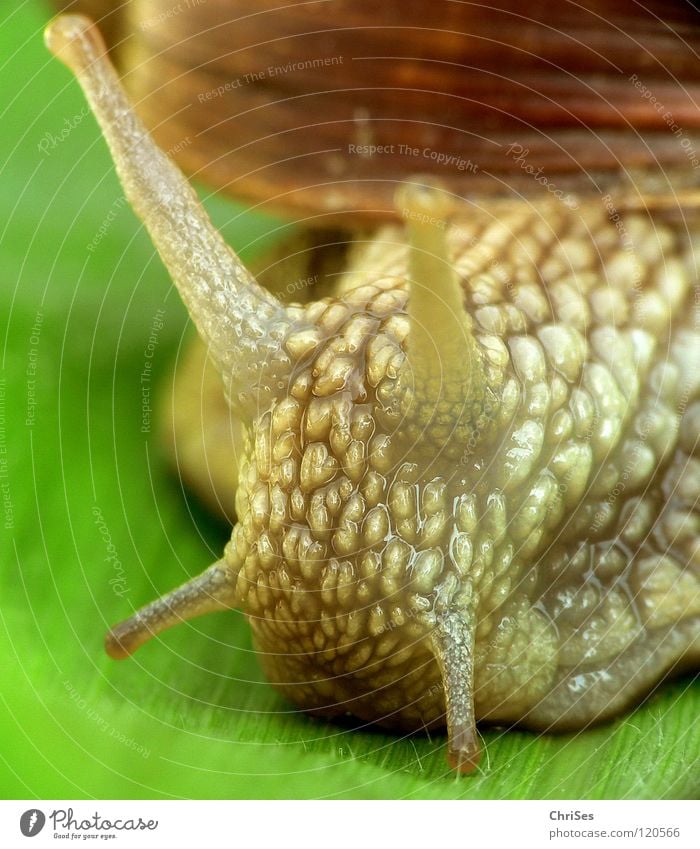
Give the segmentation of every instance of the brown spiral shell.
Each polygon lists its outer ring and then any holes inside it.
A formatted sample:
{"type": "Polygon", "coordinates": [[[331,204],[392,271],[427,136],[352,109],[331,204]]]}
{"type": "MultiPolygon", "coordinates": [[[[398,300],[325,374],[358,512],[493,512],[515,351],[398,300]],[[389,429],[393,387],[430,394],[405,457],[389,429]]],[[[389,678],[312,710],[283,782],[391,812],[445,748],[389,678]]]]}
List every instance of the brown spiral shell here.
{"type": "Polygon", "coordinates": [[[383,217],[394,215],[391,199],[397,183],[417,173],[437,175],[461,196],[561,191],[598,192],[624,180],[651,194],[693,184],[700,130],[700,12],[687,2],[587,0],[583,3],[501,0],[487,5],[446,0],[323,0],[301,4],[268,0],[187,0],[173,6],[171,0],[132,0],[114,8],[103,0],[78,0],[57,5],[93,16],[105,34],[128,89],[157,140],[187,171],[221,190],[299,216],[335,213],[383,217]]]}

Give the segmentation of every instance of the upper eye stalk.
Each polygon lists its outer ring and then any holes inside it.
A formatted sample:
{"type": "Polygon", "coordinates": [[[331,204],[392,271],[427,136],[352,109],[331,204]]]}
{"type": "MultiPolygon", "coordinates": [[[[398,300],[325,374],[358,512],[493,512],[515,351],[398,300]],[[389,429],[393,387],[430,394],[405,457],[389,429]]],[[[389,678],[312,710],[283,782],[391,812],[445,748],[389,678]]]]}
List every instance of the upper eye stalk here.
{"type": "Polygon", "coordinates": [[[212,224],[195,193],[175,164],[156,146],[130,104],[107,56],[106,47],[96,27],[84,16],[68,15],[57,18],[46,30],[46,43],[50,50],[74,72],[97,119],[112,154],[127,199],[143,221],[220,373],[223,377],[230,401],[247,413],[260,404],[278,381],[288,376],[291,362],[279,341],[298,320],[298,316],[258,284],[212,224]],[[256,378],[254,393],[251,378],[256,378]]]}

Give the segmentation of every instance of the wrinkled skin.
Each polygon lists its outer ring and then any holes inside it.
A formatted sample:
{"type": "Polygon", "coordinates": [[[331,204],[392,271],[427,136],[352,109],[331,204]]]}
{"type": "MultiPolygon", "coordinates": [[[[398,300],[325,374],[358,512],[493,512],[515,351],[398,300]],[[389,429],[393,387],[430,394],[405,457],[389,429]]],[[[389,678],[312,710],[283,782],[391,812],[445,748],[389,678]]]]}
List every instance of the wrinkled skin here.
{"type": "Polygon", "coordinates": [[[442,192],[408,187],[398,200],[406,226],[384,229],[355,250],[331,297],[289,307],[257,284],[210,226],[182,177],[152,146],[125,103],[94,34],[81,19],[71,18],[50,33],[51,47],[75,69],[109,141],[126,193],[146,224],[200,331],[224,389],[211,382],[203,356],[195,354],[176,392],[207,403],[205,421],[178,408],[170,433],[186,477],[229,511],[234,487],[236,524],[223,558],[194,580],[144,608],[109,633],[107,647],[115,658],[129,654],[153,635],[182,620],[214,610],[240,606],[249,619],[268,679],[302,708],[329,715],[347,712],[385,726],[416,729],[448,725],[450,762],[463,772],[475,768],[479,757],[475,719],[520,723],[538,729],[578,728],[628,709],[667,673],[700,660],[700,568],[697,553],[700,485],[700,335],[693,311],[697,270],[693,244],[659,221],[636,215],[611,221],[598,201],[570,208],[556,201],[478,206],[446,202],[442,192]]]}

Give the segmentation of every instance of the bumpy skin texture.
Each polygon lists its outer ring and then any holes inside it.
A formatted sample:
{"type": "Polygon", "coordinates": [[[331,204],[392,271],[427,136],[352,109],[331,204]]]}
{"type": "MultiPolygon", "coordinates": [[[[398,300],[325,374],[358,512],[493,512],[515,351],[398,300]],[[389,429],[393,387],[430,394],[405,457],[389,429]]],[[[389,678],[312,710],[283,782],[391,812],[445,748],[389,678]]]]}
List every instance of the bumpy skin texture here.
{"type": "Polygon", "coordinates": [[[389,228],[359,250],[339,287],[340,300],[313,303],[305,313],[313,329],[287,342],[290,355],[303,357],[284,397],[263,412],[247,431],[236,504],[238,520],[225,556],[238,575],[235,595],[248,615],[267,675],[288,697],[304,708],[329,714],[346,712],[393,727],[419,728],[445,724],[445,696],[431,638],[440,615],[456,609],[475,621],[474,692],[476,718],[522,723],[535,728],[575,728],[620,712],[642,697],[673,665],[698,663],[700,623],[699,515],[700,339],[694,320],[695,261],[687,242],[661,223],[632,215],[614,225],[598,204],[571,210],[559,205],[467,210],[448,229],[448,241],[492,397],[491,411],[468,441],[454,437],[463,409],[445,410],[444,421],[423,432],[391,400],[405,358],[408,249],[401,229],[389,228]]]}

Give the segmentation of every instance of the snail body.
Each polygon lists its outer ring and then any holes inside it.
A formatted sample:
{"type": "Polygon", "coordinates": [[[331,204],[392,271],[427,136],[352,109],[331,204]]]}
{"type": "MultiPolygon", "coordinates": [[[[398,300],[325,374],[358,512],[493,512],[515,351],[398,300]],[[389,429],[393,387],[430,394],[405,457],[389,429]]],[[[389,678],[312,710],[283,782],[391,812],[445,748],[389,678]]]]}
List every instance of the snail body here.
{"type": "Polygon", "coordinates": [[[288,304],[257,283],[215,231],[181,173],[153,143],[127,101],[95,30],[84,18],[66,15],[48,28],[48,46],[75,71],[108,142],[127,196],[144,221],[196,324],[223,387],[216,396],[219,433],[233,415],[240,426],[238,451],[203,448],[212,463],[214,496],[228,498],[236,462],[235,527],[222,559],[196,578],[140,610],[108,634],[107,652],[121,658],[173,624],[213,611],[240,607],[249,619],[262,664],[271,682],[301,708],[324,715],[347,714],[402,730],[447,726],[449,762],[461,772],[475,769],[480,753],[475,723],[480,719],[547,730],[577,729],[627,710],[672,670],[697,667],[700,656],[700,576],[697,499],[700,495],[700,333],[693,321],[693,288],[697,279],[696,243],[660,219],[626,213],[621,229],[602,204],[574,196],[518,203],[500,199],[473,204],[430,184],[404,184],[396,200],[400,224],[386,225],[357,247],[328,297],[288,304]]]}

